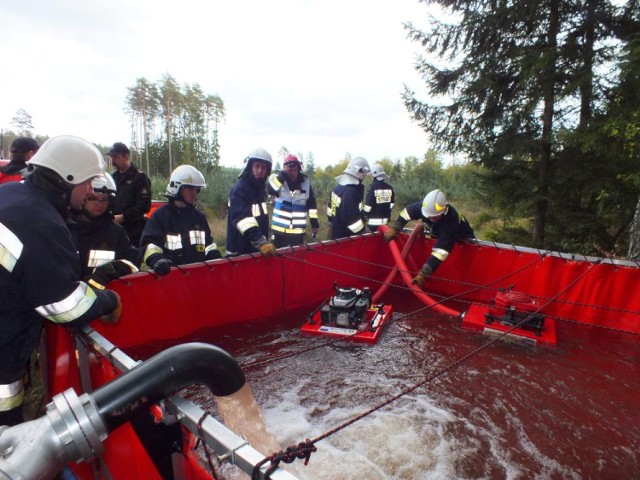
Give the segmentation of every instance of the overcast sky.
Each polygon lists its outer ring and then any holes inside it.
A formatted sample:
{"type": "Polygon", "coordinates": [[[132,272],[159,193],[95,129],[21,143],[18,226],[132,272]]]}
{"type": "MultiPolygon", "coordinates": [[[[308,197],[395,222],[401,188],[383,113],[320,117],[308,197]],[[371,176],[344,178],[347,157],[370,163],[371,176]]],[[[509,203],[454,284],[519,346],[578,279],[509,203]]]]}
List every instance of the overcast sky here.
{"type": "Polygon", "coordinates": [[[140,76],[156,83],[167,72],[180,83],[199,84],[206,94],[218,94],[225,104],[227,118],[220,128],[222,164],[239,167],[250,149],[263,146],[275,156],[282,146],[293,152],[313,153],[317,165],[335,164],[347,154],[362,156],[373,162],[386,156],[394,160],[412,155],[421,157],[428,148],[428,136],[411,121],[400,97],[404,83],[418,91],[423,84],[413,67],[420,48],[408,40],[402,22],[425,24],[427,7],[416,0],[183,0],[179,1],[111,0],[22,1],[0,0],[0,48],[3,63],[0,86],[0,128],[16,130],[10,123],[19,107],[31,114],[35,134],[73,134],[104,145],[119,141],[130,142],[130,121],[124,112],[127,90],[140,76]]]}

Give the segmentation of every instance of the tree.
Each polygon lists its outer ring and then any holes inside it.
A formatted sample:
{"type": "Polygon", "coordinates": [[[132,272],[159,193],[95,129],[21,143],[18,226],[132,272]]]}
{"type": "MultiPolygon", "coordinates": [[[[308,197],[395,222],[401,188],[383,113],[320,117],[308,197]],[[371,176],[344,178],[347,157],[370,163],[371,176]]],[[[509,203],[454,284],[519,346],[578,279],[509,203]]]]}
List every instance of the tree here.
{"type": "Polygon", "coordinates": [[[316,169],[315,164],[315,158],[312,152],[309,152],[306,157],[305,161],[304,162],[304,173],[310,178],[308,179],[312,179],[314,178],[316,169]]]}
{"type": "Polygon", "coordinates": [[[16,115],[12,119],[10,123],[16,127],[18,131],[19,136],[30,136],[31,130],[33,129],[32,118],[24,109],[21,108],[17,110],[16,115]]]}
{"type": "Polygon", "coordinates": [[[159,112],[157,87],[146,79],[141,77],[136,80],[136,84],[128,89],[126,109],[131,115],[132,119],[132,129],[134,133],[141,129],[142,133],[143,144],[137,141],[137,135],[134,135],[133,147],[140,151],[144,148],[146,163],[146,171],[150,173],[149,152],[150,132],[153,127],[153,122],[159,112]]]}
{"type": "Polygon", "coordinates": [[[178,83],[170,74],[164,74],[159,87],[160,102],[160,106],[165,129],[168,154],[169,172],[173,171],[172,144],[172,135],[174,128],[174,124],[181,114],[182,96],[178,83]]]}
{"type": "Polygon", "coordinates": [[[418,62],[417,69],[425,79],[428,93],[434,97],[430,102],[422,102],[407,87],[403,95],[405,104],[415,120],[429,133],[437,148],[453,153],[459,153],[484,166],[485,187],[495,201],[511,206],[512,211],[530,217],[533,245],[544,246],[551,198],[558,189],[556,173],[564,146],[559,143],[559,132],[570,131],[591,121],[595,101],[599,100],[615,47],[610,40],[616,36],[612,26],[621,24],[619,12],[606,0],[587,0],[586,4],[577,0],[539,0],[531,2],[486,2],[430,0],[425,3],[440,5],[457,20],[449,23],[433,20],[429,31],[423,32],[410,24],[406,25],[410,38],[426,47],[427,55],[418,62]]]}

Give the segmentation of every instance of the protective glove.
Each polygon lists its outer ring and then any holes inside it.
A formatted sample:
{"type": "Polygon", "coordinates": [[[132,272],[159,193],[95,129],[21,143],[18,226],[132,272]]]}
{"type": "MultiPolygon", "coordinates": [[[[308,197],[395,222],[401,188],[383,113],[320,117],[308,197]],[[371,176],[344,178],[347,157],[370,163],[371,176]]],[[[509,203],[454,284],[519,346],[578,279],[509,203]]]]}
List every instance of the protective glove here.
{"type": "Polygon", "coordinates": [[[284,170],[282,170],[278,173],[277,177],[278,181],[282,184],[284,184],[286,181],[288,177],[287,174],[284,170]]]}
{"type": "Polygon", "coordinates": [[[276,247],[271,243],[265,243],[261,245],[260,244],[259,249],[261,254],[266,257],[271,257],[276,255],[276,247]]]}
{"type": "Polygon", "coordinates": [[[108,290],[116,297],[116,305],[113,311],[109,314],[104,315],[99,319],[104,323],[108,324],[112,324],[117,323],[120,319],[122,311],[122,305],[120,297],[116,292],[108,290]]]}
{"type": "Polygon", "coordinates": [[[210,249],[206,254],[205,259],[208,260],[213,260],[221,258],[221,253],[216,249],[210,249]]]}
{"type": "Polygon", "coordinates": [[[148,266],[152,268],[155,273],[162,276],[169,274],[172,264],[172,262],[161,254],[159,253],[155,253],[148,258],[146,262],[148,266]]]}
{"type": "Polygon", "coordinates": [[[426,280],[432,273],[432,267],[428,264],[424,264],[419,273],[413,278],[412,283],[416,285],[421,288],[422,288],[426,280]]]}
{"type": "Polygon", "coordinates": [[[94,286],[106,286],[111,281],[126,275],[137,272],[138,268],[131,262],[123,259],[124,260],[115,260],[96,267],[93,272],[88,278],[88,283],[94,286]]]}
{"type": "Polygon", "coordinates": [[[384,238],[385,242],[389,242],[393,239],[397,238],[399,233],[397,229],[393,227],[389,227],[385,232],[384,234],[384,238]]]}
{"type": "Polygon", "coordinates": [[[317,239],[318,231],[319,233],[319,228],[312,228],[312,237],[315,241],[317,239]]]}

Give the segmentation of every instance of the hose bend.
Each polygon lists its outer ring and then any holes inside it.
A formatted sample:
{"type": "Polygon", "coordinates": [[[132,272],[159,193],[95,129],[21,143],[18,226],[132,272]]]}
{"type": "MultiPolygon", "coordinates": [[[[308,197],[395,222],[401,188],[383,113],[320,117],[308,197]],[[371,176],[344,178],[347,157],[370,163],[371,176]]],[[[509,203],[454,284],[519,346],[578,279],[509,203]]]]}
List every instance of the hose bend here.
{"type": "Polygon", "coordinates": [[[127,422],[140,411],[147,408],[167,396],[187,386],[194,384],[205,384],[215,396],[228,396],[238,391],[245,383],[245,376],[235,359],[223,350],[210,344],[194,342],[176,346],[159,353],[120,377],[96,390],[92,395],[100,415],[109,432],[127,422]]]}

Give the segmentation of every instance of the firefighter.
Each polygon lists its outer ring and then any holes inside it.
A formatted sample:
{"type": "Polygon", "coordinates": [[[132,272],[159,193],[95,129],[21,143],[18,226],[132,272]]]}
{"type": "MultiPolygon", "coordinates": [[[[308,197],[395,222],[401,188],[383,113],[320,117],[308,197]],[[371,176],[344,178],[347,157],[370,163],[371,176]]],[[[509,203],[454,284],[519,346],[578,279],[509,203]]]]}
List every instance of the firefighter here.
{"type": "Polygon", "coordinates": [[[23,379],[31,355],[38,341],[43,319],[67,326],[80,326],[100,317],[108,323],[119,320],[121,308],[119,295],[101,286],[95,288],[80,280],[80,260],[66,221],[69,215],[69,208],[80,209],[85,196],[92,193],[91,180],[104,172],[103,156],[94,145],[80,138],[66,135],[54,137],[46,141],[30,161],[25,182],[13,182],[0,186],[0,316],[0,425],[14,425],[23,421],[22,406],[24,399],[23,379]]]}
{"type": "Polygon", "coordinates": [[[26,162],[30,160],[39,149],[39,145],[37,141],[30,137],[18,137],[11,143],[10,150],[10,160],[8,164],[0,168],[0,184],[15,181],[20,181],[24,178],[21,173],[27,166],[26,162]]]}
{"type": "Polygon", "coordinates": [[[362,211],[364,191],[363,180],[370,171],[369,163],[363,157],[357,157],[350,160],[342,175],[336,177],[337,183],[331,194],[327,210],[327,214],[330,225],[332,239],[337,239],[367,232],[362,211]]]}
{"type": "Polygon", "coordinates": [[[131,244],[123,227],[113,221],[113,216],[109,210],[110,197],[114,196],[116,192],[115,182],[107,172],[92,181],[93,193],[86,197],[79,212],[72,212],[73,221],[69,226],[77,246],[80,257],[82,278],[90,282],[95,281],[104,286],[110,281],[125,275],[137,272],[140,265],[140,255],[138,249],[131,244]]]}
{"type": "Polygon", "coordinates": [[[139,245],[140,237],[146,223],[146,214],[151,210],[151,183],[147,175],[133,164],[130,158],[130,150],[124,143],[116,142],[107,154],[116,168],[112,175],[117,187],[116,196],[111,199],[111,210],[117,223],[123,226],[132,244],[137,247],[139,245]]]}
{"type": "Polygon", "coordinates": [[[245,167],[230,192],[227,226],[227,258],[247,253],[258,252],[267,257],[276,255],[276,247],[268,241],[269,220],[268,216],[267,203],[266,180],[271,173],[272,163],[272,157],[264,148],[258,148],[251,151],[245,159],[245,167]]]}
{"type": "Polygon", "coordinates": [[[282,171],[270,175],[267,187],[268,193],[276,197],[271,223],[272,238],[276,248],[299,245],[303,244],[308,215],[311,226],[313,238],[315,238],[319,229],[318,215],[316,199],[311,185],[307,176],[302,173],[302,165],[296,155],[288,154],[285,158],[282,171]]]}
{"type": "Polygon", "coordinates": [[[169,273],[171,265],[179,265],[217,259],[222,257],[213,240],[210,228],[205,214],[196,208],[197,198],[201,189],[206,187],[206,182],[201,172],[191,165],[180,165],[172,172],[165,195],[168,199],[168,204],[156,210],[148,221],[142,233],[140,247],[144,249],[143,260],[143,266],[152,269],[159,275],[164,275],[169,273]]]}
{"type": "Polygon", "coordinates": [[[371,173],[373,180],[370,186],[365,200],[364,211],[367,218],[367,225],[372,232],[376,232],[379,226],[388,224],[391,215],[391,211],[394,205],[395,197],[393,187],[387,183],[387,176],[382,166],[378,164],[374,165],[371,173]]]}
{"type": "Polygon", "coordinates": [[[387,242],[397,237],[399,233],[410,220],[422,220],[429,230],[432,237],[436,238],[430,257],[413,279],[412,283],[422,287],[427,279],[447,258],[453,249],[456,241],[460,241],[475,238],[474,232],[469,223],[454,207],[449,204],[445,195],[441,190],[436,189],[428,193],[422,202],[419,201],[409,205],[401,212],[394,225],[386,231],[384,237],[387,242]]]}

